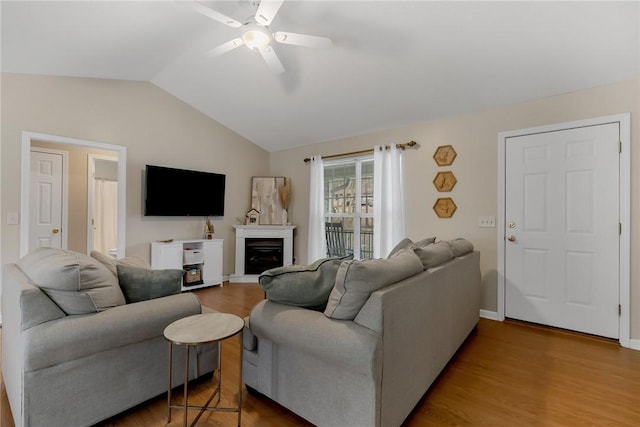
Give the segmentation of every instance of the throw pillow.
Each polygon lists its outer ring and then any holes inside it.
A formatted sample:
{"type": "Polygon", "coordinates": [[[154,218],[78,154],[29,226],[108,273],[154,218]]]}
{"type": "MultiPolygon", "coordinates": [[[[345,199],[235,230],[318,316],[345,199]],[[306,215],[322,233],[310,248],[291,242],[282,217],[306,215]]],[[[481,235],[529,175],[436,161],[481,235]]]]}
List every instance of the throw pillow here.
{"type": "Polygon", "coordinates": [[[117,280],[104,265],[89,256],[72,251],[52,248],[39,248],[20,259],[17,264],[27,277],[46,294],[68,315],[92,313],[105,310],[112,307],[125,304],[125,300],[117,280]]]}
{"type": "Polygon", "coordinates": [[[390,252],[387,258],[390,258],[396,254],[404,249],[411,247],[421,247],[426,246],[435,242],[436,237],[429,237],[419,241],[415,243],[409,238],[405,238],[400,241],[390,252]]]}
{"type": "Polygon", "coordinates": [[[117,264],[118,279],[127,303],[133,303],[162,297],[180,293],[183,274],[183,270],[177,269],[149,270],[149,269],[132,266],[117,264]]]}
{"type": "Polygon", "coordinates": [[[117,278],[117,269],[116,267],[118,264],[123,265],[133,266],[142,268],[151,269],[151,266],[145,261],[140,258],[134,257],[127,257],[119,259],[116,259],[99,251],[93,250],[90,254],[91,257],[97,260],[107,267],[112,273],[117,278]]]}
{"type": "Polygon", "coordinates": [[[414,244],[415,247],[424,247],[434,243],[436,239],[435,235],[434,237],[429,237],[421,240],[415,243],[414,244]]]}
{"type": "Polygon", "coordinates": [[[420,260],[412,250],[404,250],[396,254],[392,258],[382,259],[344,261],[340,266],[336,275],[335,285],[331,293],[324,313],[327,317],[344,320],[353,320],[361,308],[365,304],[371,293],[379,289],[424,271],[420,260]]]}
{"type": "Polygon", "coordinates": [[[387,257],[388,258],[390,258],[402,250],[414,244],[412,240],[408,238],[404,238],[399,242],[396,245],[389,253],[387,257]]]}
{"type": "Polygon", "coordinates": [[[467,240],[463,238],[457,238],[447,242],[452,250],[454,257],[458,257],[467,253],[473,251],[474,247],[472,243],[467,240]]]}
{"type": "Polygon", "coordinates": [[[352,255],[341,257],[336,257],[320,259],[309,265],[305,266],[296,265],[273,268],[262,273],[259,277],[259,282],[265,292],[267,299],[284,304],[302,307],[320,311],[324,310],[333,287],[337,271],[343,261],[353,259],[352,255]]]}
{"type": "Polygon", "coordinates": [[[439,242],[422,247],[414,247],[413,250],[423,264],[424,269],[432,268],[454,258],[454,255],[450,245],[446,242],[439,242]]]}

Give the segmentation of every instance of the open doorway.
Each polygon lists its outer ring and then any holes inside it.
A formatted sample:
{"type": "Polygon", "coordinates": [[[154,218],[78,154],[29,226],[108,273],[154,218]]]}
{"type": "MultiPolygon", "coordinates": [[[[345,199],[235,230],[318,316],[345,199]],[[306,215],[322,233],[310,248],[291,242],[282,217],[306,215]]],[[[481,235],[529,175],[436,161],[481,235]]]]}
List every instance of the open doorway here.
{"type": "Polygon", "coordinates": [[[118,187],[117,172],[118,158],[93,154],[89,154],[87,168],[88,172],[87,189],[87,254],[94,250],[117,257],[117,229],[118,187]]]}
{"type": "MultiPolygon", "coordinates": [[[[69,184],[68,193],[69,207],[74,201],[74,195],[82,207],[81,211],[82,225],[77,227],[77,221],[70,218],[65,226],[69,228],[70,232],[77,236],[75,244],[71,239],[67,248],[81,252],[90,253],[88,241],[94,238],[88,234],[89,227],[86,225],[89,193],[88,189],[87,170],[89,166],[88,153],[92,153],[115,161],[116,188],[115,225],[115,242],[111,244],[110,253],[115,257],[120,258],[125,256],[125,216],[126,208],[125,204],[126,174],[126,147],[86,140],[29,132],[24,131],[22,135],[22,172],[21,195],[21,216],[25,220],[21,221],[20,234],[21,241],[20,252],[22,257],[32,249],[32,244],[29,240],[30,230],[33,226],[29,220],[31,211],[35,208],[32,201],[31,188],[32,175],[31,171],[32,155],[32,147],[46,145],[70,152],[78,151],[82,153],[82,160],[75,163],[83,163],[80,172],[69,172],[69,184]],[[78,184],[78,188],[72,189],[73,184],[78,184]],[[79,228],[74,234],[72,227],[79,228]]],[[[67,208],[71,213],[75,210],[67,208]]]]}

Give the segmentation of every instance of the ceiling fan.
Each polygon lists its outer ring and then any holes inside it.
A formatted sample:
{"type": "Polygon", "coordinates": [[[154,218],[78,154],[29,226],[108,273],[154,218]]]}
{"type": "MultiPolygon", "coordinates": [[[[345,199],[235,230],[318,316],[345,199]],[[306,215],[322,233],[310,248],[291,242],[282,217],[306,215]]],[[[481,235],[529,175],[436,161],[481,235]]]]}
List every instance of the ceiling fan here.
{"type": "Polygon", "coordinates": [[[262,0],[254,3],[258,5],[255,15],[249,17],[243,22],[238,21],[215,10],[197,1],[184,2],[195,11],[212,19],[233,28],[241,29],[240,36],[222,44],[206,53],[210,57],[219,56],[243,45],[254,51],[259,52],[270,70],[275,74],[284,73],[284,68],[273,48],[272,42],[306,47],[321,48],[331,47],[332,43],[331,39],[324,37],[281,31],[272,32],[269,26],[280,8],[284,0],[262,0]]]}

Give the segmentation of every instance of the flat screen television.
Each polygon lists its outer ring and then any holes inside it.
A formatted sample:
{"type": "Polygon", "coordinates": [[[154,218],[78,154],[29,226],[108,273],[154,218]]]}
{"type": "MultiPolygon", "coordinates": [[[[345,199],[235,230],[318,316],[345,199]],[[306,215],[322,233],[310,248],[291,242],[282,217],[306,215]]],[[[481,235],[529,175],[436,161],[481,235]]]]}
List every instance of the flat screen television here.
{"type": "Polygon", "coordinates": [[[225,184],[226,176],[222,174],[150,165],[146,165],[145,177],[144,216],[224,216],[225,184]]]}

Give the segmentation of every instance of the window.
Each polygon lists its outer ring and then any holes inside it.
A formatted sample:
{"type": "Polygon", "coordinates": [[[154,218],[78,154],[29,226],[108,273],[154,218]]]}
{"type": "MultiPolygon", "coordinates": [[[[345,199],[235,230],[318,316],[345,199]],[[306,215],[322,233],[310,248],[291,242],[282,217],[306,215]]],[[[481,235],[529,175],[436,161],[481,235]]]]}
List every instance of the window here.
{"type": "MultiPolygon", "coordinates": [[[[340,223],[343,231],[337,237],[344,248],[345,254],[353,254],[355,259],[368,259],[373,257],[373,228],[374,216],[373,205],[374,165],[372,156],[333,161],[327,161],[324,165],[324,192],[325,220],[329,223],[340,223]]],[[[327,244],[330,256],[332,243],[333,238],[327,238],[327,244]]]]}

